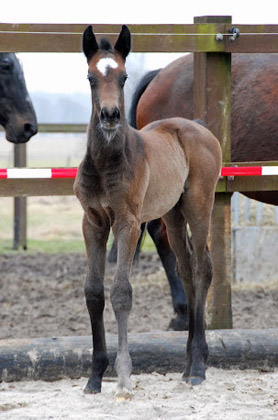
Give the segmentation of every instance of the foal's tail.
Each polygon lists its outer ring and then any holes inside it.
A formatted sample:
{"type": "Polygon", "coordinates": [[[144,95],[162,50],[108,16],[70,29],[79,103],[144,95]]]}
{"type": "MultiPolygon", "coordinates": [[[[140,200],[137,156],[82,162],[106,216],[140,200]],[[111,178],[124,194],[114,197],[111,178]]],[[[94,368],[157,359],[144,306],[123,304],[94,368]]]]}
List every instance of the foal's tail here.
{"type": "Polygon", "coordinates": [[[159,70],[154,70],[150,71],[143,76],[139,82],[132,96],[131,104],[129,112],[129,123],[133,128],[137,128],[136,121],[136,116],[137,106],[140,99],[140,98],[150,83],[155,77],[159,72],[162,69],[157,69],[159,70]]]}

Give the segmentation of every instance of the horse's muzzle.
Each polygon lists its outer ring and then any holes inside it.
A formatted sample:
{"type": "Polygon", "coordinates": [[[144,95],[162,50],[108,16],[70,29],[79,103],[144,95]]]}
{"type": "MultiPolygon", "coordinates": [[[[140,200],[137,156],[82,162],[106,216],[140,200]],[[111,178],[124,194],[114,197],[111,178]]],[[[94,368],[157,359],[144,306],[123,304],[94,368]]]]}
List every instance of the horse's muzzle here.
{"type": "Polygon", "coordinates": [[[26,143],[33,136],[38,132],[38,126],[36,121],[31,121],[33,122],[25,122],[21,124],[16,125],[18,124],[9,123],[5,126],[6,134],[6,139],[11,142],[16,144],[21,143],[26,143]]]}

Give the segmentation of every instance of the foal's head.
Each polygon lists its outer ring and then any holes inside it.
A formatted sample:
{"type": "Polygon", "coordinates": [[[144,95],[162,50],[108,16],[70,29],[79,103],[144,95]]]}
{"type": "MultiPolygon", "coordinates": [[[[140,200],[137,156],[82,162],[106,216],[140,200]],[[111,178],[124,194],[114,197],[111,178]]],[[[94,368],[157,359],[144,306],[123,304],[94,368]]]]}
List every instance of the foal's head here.
{"type": "Polygon", "coordinates": [[[83,35],[83,50],[88,62],[88,77],[91,88],[94,114],[97,118],[98,122],[98,127],[102,132],[107,141],[111,141],[115,136],[121,124],[122,119],[124,119],[124,100],[123,89],[127,76],[125,66],[125,60],[130,50],[130,33],[128,28],[124,25],[114,47],[106,39],[102,39],[99,46],[93,32],[92,26],[88,26],[83,35]]]}

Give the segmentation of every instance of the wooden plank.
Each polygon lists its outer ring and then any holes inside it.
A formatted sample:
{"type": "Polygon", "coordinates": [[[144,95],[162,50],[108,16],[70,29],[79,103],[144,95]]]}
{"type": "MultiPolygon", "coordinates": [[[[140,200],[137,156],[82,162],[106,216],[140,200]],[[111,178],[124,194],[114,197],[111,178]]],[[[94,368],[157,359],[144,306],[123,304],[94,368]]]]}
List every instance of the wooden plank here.
{"type": "Polygon", "coordinates": [[[278,176],[273,176],[249,176],[235,177],[232,179],[226,179],[226,192],[233,192],[237,191],[241,192],[254,191],[278,191],[278,176]]]}
{"type": "MultiPolygon", "coordinates": [[[[278,25],[232,25],[239,28],[241,35],[236,41],[231,41],[228,35],[231,25],[229,21],[230,17],[220,16],[195,18],[196,23],[192,25],[128,25],[132,33],[133,48],[134,52],[217,52],[258,52],[267,53],[278,52],[278,25]],[[224,37],[224,41],[216,41],[215,35],[221,33],[224,37]]],[[[2,24],[0,26],[0,51],[27,52],[81,52],[81,36],[87,24],[2,24]]],[[[122,25],[104,25],[94,24],[94,32],[100,36],[108,36],[114,43],[122,25]]]]}
{"type": "Polygon", "coordinates": [[[269,175],[271,176],[236,176],[231,178],[225,177],[219,180],[217,185],[216,192],[219,193],[232,193],[237,191],[240,192],[263,191],[278,191],[278,176],[274,175],[275,176],[269,175]]]}
{"type": "MultiPolygon", "coordinates": [[[[54,124],[48,123],[40,123],[38,127],[38,131],[39,133],[43,132],[50,133],[58,133],[62,132],[67,133],[79,133],[86,132],[87,130],[88,125],[86,124],[73,124],[53,123],[54,124]]],[[[3,127],[1,125],[0,127],[0,132],[1,132],[5,131],[3,127]]]]}
{"type": "Polygon", "coordinates": [[[43,132],[52,133],[58,133],[62,132],[67,133],[79,133],[86,132],[87,130],[87,124],[39,124],[39,133],[43,132]]]}
{"type": "Polygon", "coordinates": [[[41,196],[64,195],[73,195],[73,185],[74,179],[68,178],[64,179],[0,179],[0,197],[8,197],[21,196],[25,197],[32,196],[41,196]]]}
{"type": "MultiPolygon", "coordinates": [[[[206,122],[207,126],[219,140],[222,148],[223,160],[227,161],[231,161],[231,55],[224,53],[211,53],[194,53],[194,118],[199,118],[206,122]]],[[[209,328],[232,328],[231,291],[231,251],[230,247],[231,237],[230,214],[230,202],[231,194],[224,193],[220,194],[216,194],[214,210],[212,214],[211,229],[211,252],[214,270],[213,275],[213,280],[208,294],[207,317],[209,328]]],[[[195,18],[194,22],[200,23],[203,19],[206,23],[215,17],[204,17],[202,18],[195,18]]],[[[222,192],[226,191],[226,180],[220,182],[220,189],[222,192]]],[[[231,21],[231,17],[223,17],[223,22],[231,21]]]]}
{"type": "MultiPolygon", "coordinates": [[[[69,195],[73,195],[73,185],[74,179],[0,179],[0,197],[10,197],[21,196],[25,197],[32,196],[69,195]]],[[[234,177],[233,181],[225,178],[219,180],[217,186],[216,193],[232,193],[236,191],[242,192],[259,191],[278,191],[278,176],[260,176],[256,177],[234,177]]]]}
{"type": "MultiPolygon", "coordinates": [[[[90,373],[92,352],[91,336],[21,339],[0,340],[0,381],[41,380],[53,381],[66,377],[71,378],[88,377],[90,373]]],[[[278,329],[266,329],[264,330],[229,330],[207,331],[206,336],[209,349],[209,354],[207,365],[222,368],[260,369],[270,370],[278,366],[278,329]]],[[[157,372],[163,374],[170,372],[183,372],[185,361],[187,332],[151,332],[149,333],[129,334],[129,348],[133,366],[133,374],[157,372]]],[[[115,375],[114,366],[117,348],[117,336],[113,334],[107,334],[107,348],[110,365],[105,374],[110,377],[115,375]]]]}
{"type": "MultiPolygon", "coordinates": [[[[0,32],[21,33],[21,32],[38,33],[42,32],[49,33],[68,33],[81,35],[89,23],[93,25],[94,33],[102,36],[113,35],[117,36],[121,29],[122,25],[118,24],[96,24],[88,22],[88,24],[30,24],[26,23],[23,24],[19,23],[15,24],[11,23],[0,23],[0,32]]],[[[132,34],[137,34],[141,36],[145,34],[156,34],[159,36],[166,34],[174,35],[181,34],[187,34],[187,35],[204,33],[207,34],[215,34],[219,32],[222,32],[226,29],[225,24],[218,22],[208,24],[205,22],[198,24],[127,24],[132,34]]],[[[216,21],[219,17],[215,17],[216,21]]]]}
{"type": "Polygon", "coordinates": [[[207,324],[209,329],[215,329],[232,328],[231,279],[231,230],[231,194],[224,193],[220,194],[216,194],[215,202],[212,214],[211,233],[211,244],[210,248],[213,265],[213,280],[209,291],[207,303],[207,324]]]}
{"type": "MultiPolygon", "coordinates": [[[[233,24],[240,30],[240,36],[235,41],[231,41],[228,37],[225,37],[225,51],[233,53],[278,53],[278,25],[241,25],[233,24]]],[[[229,26],[226,26],[226,32],[230,30],[229,26]]]]}
{"type": "MultiPolygon", "coordinates": [[[[70,53],[81,52],[81,48],[82,36],[78,34],[55,34],[33,33],[18,34],[0,33],[0,52],[10,51],[11,52],[64,52],[70,53]]],[[[144,36],[133,34],[132,39],[132,52],[180,52],[207,51],[224,51],[225,46],[215,40],[215,35],[211,35],[205,36],[201,35],[187,36],[186,34],[176,35],[162,35],[145,34],[144,36]]],[[[112,34],[109,38],[113,44],[116,40],[117,36],[112,34]]]]}
{"type": "MultiPolygon", "coordinates": [[[[216,42],[215,33],[223,32],[224,28],[224,24],[215,24],[209,25],[129,25],[132,35],[133,52],[162,52],[167,51],[172,52],[197,51],[224,51],[224,43],[216,42]]],[[[81,52],[81,45],[82,33],[87,25],[83,25],[17,24],[0,24],[0,51],[27,52],[81,52]]],[[[96,35],[105,36],[109,36],[112,42],[115,42],[122,25],[93,25],[96,35]]]]}

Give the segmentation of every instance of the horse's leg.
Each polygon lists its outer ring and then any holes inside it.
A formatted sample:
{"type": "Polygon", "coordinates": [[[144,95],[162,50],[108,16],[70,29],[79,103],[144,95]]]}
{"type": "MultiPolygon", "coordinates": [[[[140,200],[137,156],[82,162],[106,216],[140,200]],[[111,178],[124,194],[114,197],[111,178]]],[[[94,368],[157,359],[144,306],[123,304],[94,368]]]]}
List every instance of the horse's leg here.
{"type": "Polygon", "coordinates": [[[104,222],[102,228],[92,225],[88,220],[85,213],[83,220],[83,233],[86,246],[87,256],[87,273],[85,287],[85,294],[86,302],[91,322],[93,341],[92,372],[85,389],[84,392],[89,393],[96,393],[101,392],[101,383],[104,372],[109,364],[107,354],[103,319],[104,301],[104,288],[103,283],[105,266],[106,248],[106,244],[109,232],[109,225],[104,222]]]}
{"type": "Polygon", "coordinates": [[[137,244],[134,257],[133,262],[135,265],[138,265],[139,261],[139,259],[142,243],[144,237],[146,225],[146,223],[142,223],[140,227],[140,235],[137,244]]]}
{"type": "Polygon", "coordinates": [[[110,263],[116,263],[117,259],[117,245],[115,239],[114,239],[110,250],[108,254],[107,261],[110,263]]]}
{"type": "Polygon", "coordinates": [[[172,319],[169,324],[168,329],[179,331],[188,329],[187,300],[183,286],[179,278],[176,273],[175,266],[176,268],[176,258],[169,244],[166,229],[162,219],[155,219],[148,223],[147,228],[150,235],[154,242],[165,271],[170,287],[174,311],[177,315],[176,318],[172,319]]]}
{"type": "Polygon", "coordinates": [[[116,395],[117,399],[129,399],[133,396],[130,378],[132,364],[128,348],[127,336],[128,324],[128,319],[132,304],[132,288],[129,279],[131,271],[133,259],[140,232],[140,222],[134,218],[129,216],[126,220],[117,221],[113,227],[114,234],[117,241],[118,255],[115,279],[111,288],[111,300],[118,326],[118,348],[116,362],[116,368],[118,376],[118,381],[116,395]]]}

